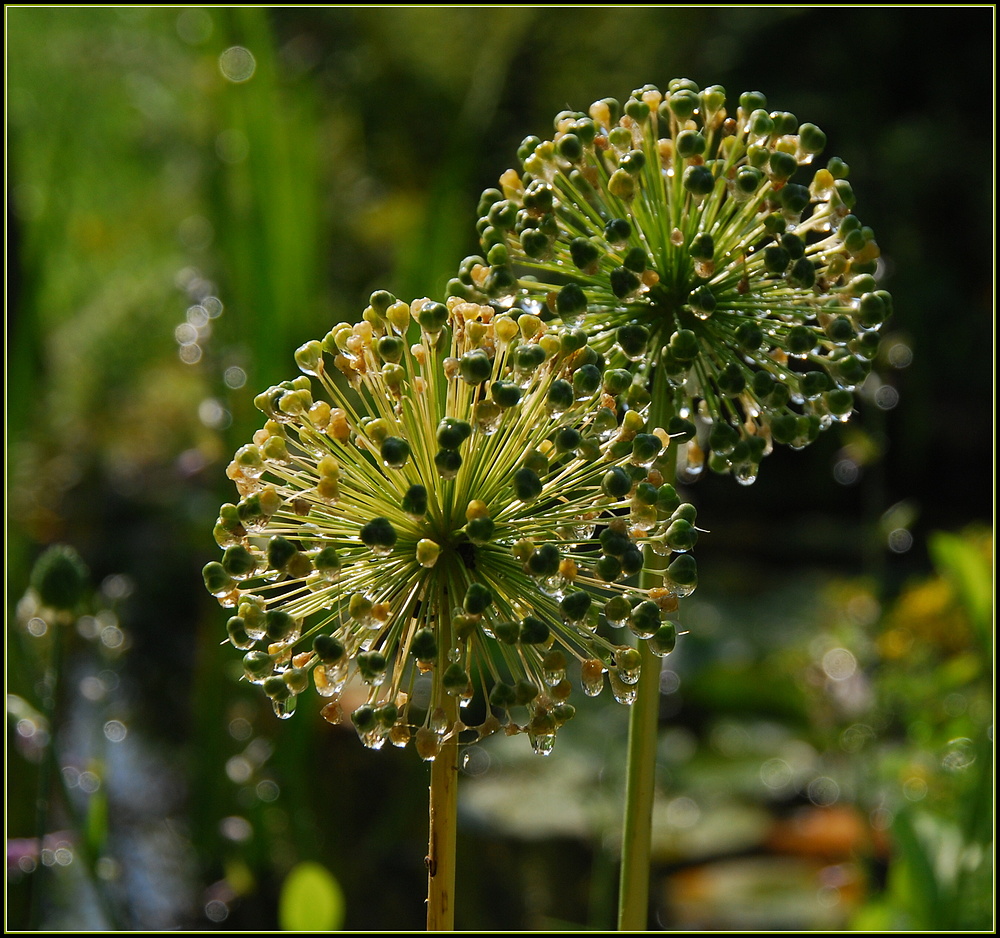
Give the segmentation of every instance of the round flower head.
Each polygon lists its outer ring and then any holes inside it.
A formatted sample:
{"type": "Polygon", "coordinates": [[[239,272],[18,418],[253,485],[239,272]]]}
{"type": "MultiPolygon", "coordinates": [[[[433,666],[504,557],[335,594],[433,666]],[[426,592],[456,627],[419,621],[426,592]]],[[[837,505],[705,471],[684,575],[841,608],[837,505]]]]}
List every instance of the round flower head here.
{"type": "Polygon", "coordinates": [[[826,143],[822,130],[783,111],[767,111],[763,94],[745,92],[732,112],[719,85],[701,90],[689,80],[674,80],[665,95],[650,84],[633,92],[623,110],[614,98],[595,102],[587,114],[566,111],[556,117],[554,139],[526,138],[518,152],[524,172],[509,170],[481,198],[479,228],[484,257],[467,258],[451,288],[458,294],[579,324],[599,352],[631,362],[641,376],[662,369],[666,396],[655,412],[669,414],[668,431],[689,441],[680,464],[687,477],[697,475],[710,448],[712,468],[750,484],[773,441],[803,448],[832,422],[846,420],[853,409],[853,390],[866,378],[891,301],[874,279],[879,250],[872,233],[852,212],[855,200],[845,163],[835,157],[818,169],[810,168],[826,143]]]}
{"type": "Polygon", "coordinates": [[[230,641],[245,652],[245,674],[271,697],[277,715],[287,717],[310,684],[329,701],[322,713],[334,723],[341,718],[339,699],[348,681],[359,683],[364,701],[351,716],[366,746],[414,744],[422,757],[431,760],[450,733],[465,741],[497,730],[528,733],[537,752],[549,752],[558,726],[572,716],[570,673],[594,696],[608,679],[617,700],[632,702],[640,658],[623,626],[662,656],[673,648],[677,628],[670,617],[696,584],[694,512],[662,478],[670,440],[663,428],[647,427],[635,406],[646,394],[627,371],[609,368],[581,330],[522,313],[517,318],[465,300],[401,302],[380,290],[357,325],[339,324],[321,341],[308,342],[295,353],[302,376],[265,391],[255,401],[268,420],[228,466],[241,500],[223,506],[214,533],[224,555],[204,568],[206,587],[235,613],[228,623],[230,641]],[[487,701],[481,725],[448,724],[442,704],[449,695],[468,705],[479,688],[487,701]],[[646,591],[628,585],[642,569],[646,546],[669,562],[663,587],[646,591]]]}

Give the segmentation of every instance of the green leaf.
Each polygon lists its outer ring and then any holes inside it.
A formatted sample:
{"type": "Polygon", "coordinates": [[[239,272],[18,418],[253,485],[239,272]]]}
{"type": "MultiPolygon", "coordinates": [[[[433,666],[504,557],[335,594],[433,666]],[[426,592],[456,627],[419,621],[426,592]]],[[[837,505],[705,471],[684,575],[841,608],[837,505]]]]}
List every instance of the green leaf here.
{"type": "Polygon", "coordinates": [[[968,614],[972,628],[987,650],[991,648],[991,624],[993,604],[993,590],[990,564],[980,547],[970,538],[944,532],[937,532],[929,537],[929,549],[936,567],[951,583],[961,604],[968,614]]]}
{"type": "Polygon", "coordinates": [[[318,863],[306,861],[298,864],[290,871],[283,884],[279,901],[279,924],[282,930],[311,932],[339,930],[343,924],[345,908],[344,895],[338,882],[326,868],[318,863]]]}

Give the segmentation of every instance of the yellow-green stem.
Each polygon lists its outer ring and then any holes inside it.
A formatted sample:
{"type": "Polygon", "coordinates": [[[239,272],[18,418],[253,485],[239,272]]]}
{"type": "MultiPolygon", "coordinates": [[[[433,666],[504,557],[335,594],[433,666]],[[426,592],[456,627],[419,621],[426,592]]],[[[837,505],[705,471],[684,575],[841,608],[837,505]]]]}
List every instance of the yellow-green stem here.
{"type": "Polygon", "coordinates": [[[636,699],[630,711],[626,784],[626,796],[623,830],[619,898],[619,931],[646,930],[648,913],[649,870],[659,699],[660,659],[653,654],[646,642],[640,644],[641,670],[636,699]]]}
{"type": "MultiPolygon", "coordinates": [[[[640,642],[641,669],[636,698],[630,710],[626,774],[626,786],[619,885],[618,930],[623,931],[646,930],[648,916],[650,858],[659,705],[661,661],[650,649],[646,642],[640,642]]],[[[648,421],[650,427],[665,426],[670,411],[662,370],[658,368],[653,381],[653,396],[648,421]]],[[[647,551],[647,565],[642,575],[641,585],[647,589],[662,583],[662,575],[654,569],[664,566],[662,559],[647,551]]]]}
{"type": "MultiPolygon", "coordinates": [[[[454,730],[458,715],[458,703],[455,697],[445,694],[439,704],[443,708],[449,729],[448,734],[430,768],[428,853],[426,859],[428,871],[427,931],[453,931],[456,869],[458,770],[458,737],[454,730]]],[[[437,666],[442,674],[449,664],[447,653],[451,646],[451,626],[443,614],[438,637],[439,652],[437,666]]],[[[439,608],[448,608],[445,600],[439,608]]]]}

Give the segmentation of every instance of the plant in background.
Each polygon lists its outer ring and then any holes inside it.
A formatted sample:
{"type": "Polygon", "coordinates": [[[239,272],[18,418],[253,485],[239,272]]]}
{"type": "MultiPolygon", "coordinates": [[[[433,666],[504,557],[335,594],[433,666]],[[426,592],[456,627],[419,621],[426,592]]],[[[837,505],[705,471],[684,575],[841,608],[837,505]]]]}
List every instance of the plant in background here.
{"type": "MultiPolygon", "coordinates": [[[[588,336],[591,347],[634,374],[632,407],[678,439],[676,478],[693,482],[706,465],[747,485],[756,479],[762,458],[778,443],[804,448],[825,428],[850,418],[855,391],[867,378],[892,301],[875,280],[880,251],[872,233],[852,212],[855,202],[847,165],[836,156],[819,168],[811,168],[827,141],[824,132],[784,111],[766,111],[766,99],[758,92],[743,93],[733,113],[727,110],[724,88],[673,80],[664,94],[651,84],[634,91],[624,106],[611,97],[595,102],[586,113],[565,110],[556,116],[553,139],[525,138],[518,152],[522,170],[508,169],[481,198],[478,228],[484,255],[465,259],[451,291],[513,312],[522,311],[575,326],[588,336]]],[[[646,928],[659,662],[643,653],[642,677],[631,717],[619,928],[646,928]]],[[[641,582],[652,589],[660,576],[651,562],[641,582]]]]}
{"type": "Polygon", "coordinates": [[[593,697],[609,682],[615,699],[628,704],[635,698],[641,658],[635,640],[655,658],[675,647],[677,601],[696,587],[694,510],[663,477],[674,459],[667,430],[644,419],[645,383],[624,369],[610,367],[584,331],[518,310],[515,315],[465,300],[401,302],[380,290],[357,324],[339,324],[321,341],[308,342],[295,353],[302,375],[255,398],[268,420],[228,466],[240,500],[223,506],[214,533],[224,555],[204,568],[205,586],[234,614],[228,621],[229,641],[244,652],[245,678],[262,686],[279,717],[288,717],[310,685],[324,698],[323,717],[340,723],[345,687],[361,688],[350,717],[365,746],[412,745],[431,766],[428,928],[453,927],[457,745],[492,733],[527,734],[536,753],[549,753],[560,725],[573,716],[571,675],[593,697]],[[632,586],[649,557],[666,568],[654,588],[632,586]],[[486,710],[469,706],[480,689],[486,710]]]}

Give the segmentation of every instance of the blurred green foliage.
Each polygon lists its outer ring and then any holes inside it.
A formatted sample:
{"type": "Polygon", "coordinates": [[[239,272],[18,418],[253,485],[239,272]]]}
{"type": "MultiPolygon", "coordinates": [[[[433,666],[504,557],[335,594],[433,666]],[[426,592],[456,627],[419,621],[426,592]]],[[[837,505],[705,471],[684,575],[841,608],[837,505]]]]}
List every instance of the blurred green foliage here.
{"type": "MultiPolygon", "coordinates": [[[[773,104],[819,124],[852,169],[852,181],[886,254],[886,280],[899,312],[881,369],[900,405],[869,403],[849,432],[806,454],[777,454],[750,492],[708,478],[692,493],[711,532],[698,547],[705,574],[677,657],[678,692],[664,695],[662,872],[691,870],[703,818],[741,818],[742,851],[779,815],[810,807],[809,782],[828,777],[893,846],[868,850],[875,876],[857,888],[871,899],[856,923],[918,928],[982,927],[991,871],[975,858],[990,853],[983,707],[989,710],[992,604],[977,538],[929,534],[987,521],[992,477],[986,414],[993,400],[990,344],[993,161],[989,138],[961,102],[991,86],[990,8],[41,8],[7,8],[8,219],[7,532],[8,618],[13,621],[34,560],[47,544],[72,543],[93,571],[95,596],[54,672],[44,641],[16,627],[8,635],[9,844],[9,927],[276,928],[282,883],[303,862],[320,861],[344,888],[346,929],[407,929],[422,922],[426,771],[410,753],[370,753],[307,707],[280,725],[257,693],[238,682],[238,657],[220,646],[224,625],[197,572],[214,553],[210,521],[231,492],[223,473],[229,455],[255,428],[254,392],[292,374],[292,350],[340,320],[354,320],[376,286],[407,296],[438,293],[476,241],[473,225],[477,194],[509,166],[522,136],[545,132],[558,110],[682,75],[738,92],[759,87],[773,104]],[[838,647],[853,654],[879,721],[848,714],[821,662],[838,647]],[[59,755],[51,816],[40,845],[34,799],[47,752],[59,755]],[[35,920],[29,916],[31,868],[65,841],[79,862],[49,865],[35,920]],[[922,588],[953,591],[943,605],[905,614],[933,560],[942,575],[922,588]],[[253,75],[224,74],[219,58],[235,45],[253,54],[253,75]],[[868,578],[841,603],[827,593],[857,574],[868,578]],[[975,757],[946,759],[949,741],[968,739],[975,757]],[[65,694],[51,726],[45,716],[53,685],[65,694]],[[112,649],[99,636],[112,626],[125,638],[112,649]]],[[[608,925],[616,861],[604,838],[616,812],[621,712],[599,699],[549,761],[530,769],[592,819],[533,840],[491,817],[463,827],[459,920],[480,928],[556,927],[556,921],[608,925]]],[[[673,928],[691,909],[666,892],[656,900],[660,924],[673,928]]],[[[469,806],[512,757],[498,744],[492,769],[467,784],[469,806]]],[[[791,924],[807,927],[815,902],[791,924]]]]}

